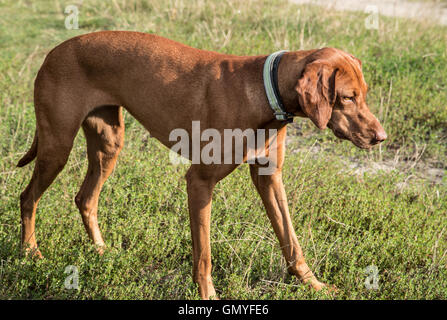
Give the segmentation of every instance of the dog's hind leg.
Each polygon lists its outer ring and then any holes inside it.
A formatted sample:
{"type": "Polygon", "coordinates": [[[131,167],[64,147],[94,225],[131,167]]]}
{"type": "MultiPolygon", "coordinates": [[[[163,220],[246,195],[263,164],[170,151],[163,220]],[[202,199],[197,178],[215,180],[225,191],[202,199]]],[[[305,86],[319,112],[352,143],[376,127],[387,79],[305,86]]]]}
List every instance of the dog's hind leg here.
{"type": "MultiPolygon", "coordinates": [[[[42,257],[37,245],[35,233],[35,217],[38,203],[43,194],[66,164],[73,145],[73,141],[80,126],[82,119],[78,121],[75,119],[69,122],[61,120],[63,116],[55,110],[49,117],[46,113],[39,116],[37,123],[37,133],[38,137],[37,152],[37,156],[32,177],[30,182],[20,196],[21,222],[21,242],[24,249],[33,256],[42,257]]],[[[36,110],[38,110],[49,106],[36,106],[36,110]]]]}
{"type": "Polygon", "coordinates": [[[119,153],[123,146],[124,136],[124,125],[122,113],[122,107],[114,106],[103,106],[92,111],[84,121],[82,125],[87,142],[88,161],[89,161],[87,173],[84,181],[75,199],[76,204],[81,214],[87,233],[97,247],[99,253],[103,253],[104,242],[98,225],[97,214],[99,196],[103,185],[111,173],[116,163],[119,153]]]}

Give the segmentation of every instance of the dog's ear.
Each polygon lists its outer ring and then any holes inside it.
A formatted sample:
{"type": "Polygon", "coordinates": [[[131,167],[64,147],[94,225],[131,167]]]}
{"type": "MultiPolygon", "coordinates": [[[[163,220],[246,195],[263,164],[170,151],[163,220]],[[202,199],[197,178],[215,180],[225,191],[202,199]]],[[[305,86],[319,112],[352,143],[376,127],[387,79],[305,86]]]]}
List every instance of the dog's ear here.
{"type": "Polygon", "coordinates": [[[360,70],[362,69],[362,61],[354,56],[350,54],[350,57],[355,61],[358,63],[360,70]]]}
{"type": "Polygon", "coordinates": [[[335,76],[336,70],[328,62],[317,60],[307,64],[295,88],[298,94],[298,98],[300,106],[304,114],[311,119],[314,124],[320,129],[325,129],[331,117],[333,106],[335,102],[335,76]]]}

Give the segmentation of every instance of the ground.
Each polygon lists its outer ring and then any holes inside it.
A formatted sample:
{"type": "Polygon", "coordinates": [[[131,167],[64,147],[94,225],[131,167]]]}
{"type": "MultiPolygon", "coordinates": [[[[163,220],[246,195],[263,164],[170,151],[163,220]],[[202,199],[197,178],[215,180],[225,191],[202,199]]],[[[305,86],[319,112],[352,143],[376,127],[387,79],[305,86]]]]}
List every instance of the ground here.
{"type": "Polygon", "coordinates": [[[369,13],[376,12],[382,15],[392,17],[401,17],[425,21],[429,21],[434,24],[447,25],[447,0],[427,0],[423,1],[407,0],[345,0],[341,1],[337,0],[289,0],[292,2],[298,4],[313,4],[336,10],[349,11],[357,11],[369,13]]]}
{"type": "Polygon", "coordinates": [[[286,1],[202,1],[198,0],[110,1],[89,0],[69,2],[79,7],[79,30],[67,30],[64,23],[66,2],[60,1],[24,1],[2,0],[0,7],[0,299],[30,298],[37,299],[195,299],[199,297],[191,278],[191,246],[184,176],[188,166],[170,164],[167,150],[151,137],[130,115],[126,114],[126,143],[115,170],[102,191],[99,213],[100,226],[109,249],[101,258],[90,244],[73,200],[87,168],[85,142],[81,132],[77,137],[69,162],[40,203],[37,215],[37,239],[45,259],[37,261],[25,258],[20,251],[19,194],[30,180],[33,164],[23,169],[15,168],[16,162],[30,147],[35,128],[33,104],[33,80],[45,56],[55,45],[75,35],[98,30],[135,30],[154,33],[200,48],[242,55],[266,54],[279,49],[297,50],[331,46],[346,50],[362,60],[365,78],[370,87],[368,102],[388,133],[389,139],[380,147],[369,152],[358,150],[350,142],[337,140],[329,130],[319,132],[307,119],[297,119],[290,125],[284,179],[294,226],[310,265],[321,280],[337,286],[337,293],[313,292],[287,274],[278,243],[260,201],[249,179],[248,166],[242,166],[218,185],[215,191],[212,218],[212,255],[215,286],[221,298],[284,299],[447,299],[447,181],[445,176],[447,165],[447,28],[430,22],[380,16],[378,29],[364,28],[368,15],[361,12],[342,12],[306,5],[296,5],[286,1]],[[67,289],[64,284],[74,269],[79,272],[79,289],[67,289]],[[373,268],[377,267],[378,289],[367,287],[373,268]]]}

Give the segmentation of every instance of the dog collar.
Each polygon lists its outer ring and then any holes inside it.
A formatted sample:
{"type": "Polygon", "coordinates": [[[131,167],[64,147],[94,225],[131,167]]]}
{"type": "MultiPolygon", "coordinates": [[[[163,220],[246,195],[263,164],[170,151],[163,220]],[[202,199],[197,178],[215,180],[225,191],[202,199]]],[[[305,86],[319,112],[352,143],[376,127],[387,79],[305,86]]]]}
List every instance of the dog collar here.
{"type": "Polygon", "coordinates": [[[265,91],[271,108],[277,120],[283,121],[292,122],[294,115],[285,111],[284,107],[281,100],[278,87],[278,68],[280,60],[282,56],[287,50],[281,50],[283,51],[278,51],[268,56],[264,64],[263,71],[263,79],[265,91]]]}

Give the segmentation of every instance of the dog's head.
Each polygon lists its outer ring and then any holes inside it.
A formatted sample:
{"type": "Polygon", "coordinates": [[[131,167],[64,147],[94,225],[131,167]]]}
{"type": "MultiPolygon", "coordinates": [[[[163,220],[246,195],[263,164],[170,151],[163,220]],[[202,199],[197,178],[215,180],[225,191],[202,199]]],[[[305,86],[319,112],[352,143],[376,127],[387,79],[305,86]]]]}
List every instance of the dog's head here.
{"type": "Polygon", "coordinates": [[[366,103],[367,85],[362,74],[361,61],[353,56],[340,50],[331,48],[324,48],[314,52],[308,57],[302,73],[295,88],[298,94],[298,98],[302,113],[313,121],[320,130],[329,127],[338,138],[350,140],[358,147],[368,149],[386,139],[387,135],[378,120],[370,111],[366,103]]]}

